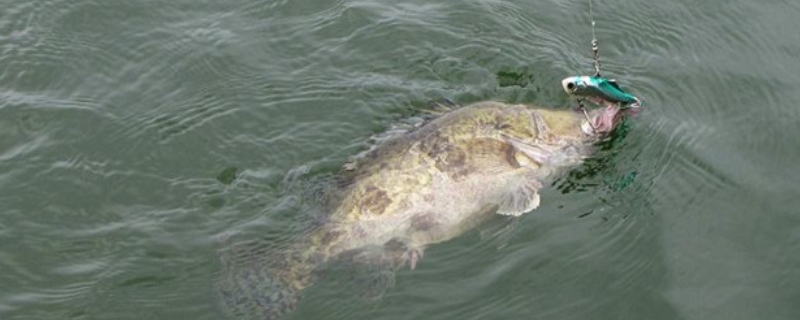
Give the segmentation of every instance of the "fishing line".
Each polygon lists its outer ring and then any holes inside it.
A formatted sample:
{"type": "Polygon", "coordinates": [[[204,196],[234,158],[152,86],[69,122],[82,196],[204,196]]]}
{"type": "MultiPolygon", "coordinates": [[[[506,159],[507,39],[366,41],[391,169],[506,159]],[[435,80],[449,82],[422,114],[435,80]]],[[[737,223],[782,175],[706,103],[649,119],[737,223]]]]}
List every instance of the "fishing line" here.
{"type": "Polygon", "coordinates": [[[592,56],[594,61],[595,75],[596,77],[600,77],[600,72],[599,49],[599,43],[596,37],[595,26],[596,24],[593,18],[593,0],[589,0],[589,12],[591,21],[592,39],[592,56]]]}

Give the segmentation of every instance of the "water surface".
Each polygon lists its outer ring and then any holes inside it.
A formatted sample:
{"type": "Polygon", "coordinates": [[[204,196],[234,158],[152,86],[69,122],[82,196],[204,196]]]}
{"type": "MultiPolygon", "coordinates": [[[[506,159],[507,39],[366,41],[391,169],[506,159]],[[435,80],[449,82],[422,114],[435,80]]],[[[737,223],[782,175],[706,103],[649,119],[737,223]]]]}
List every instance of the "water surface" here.
{"type": "MultiPolygon", "coordinates": [[[[239,242],[289,239],[318,213],[301,196],[329,178],[348,158],[368,147],[371,137],[412,116],[431,101],[448,98],[462,104],[489,99],[572,108],[558,84],[564,76],[591,73],[588,1],[374,1],[198,1],[0,0],[0,211],[0,317],[4,319],[223,319],[214,285],[221,273],[220,252],[239,242]]],[[[591,161],[543,192],[542,207],[514,221],[500,218],[455,240],[430,248],[416,270],[399,270],[395,286],[374,303],[358,297],[359,286],[335,277],[311,289],[291,319],[800,319],[800,201],[798,196],[800,140],[800,32],[800,4],[792,1],[624,1],[594,3],[604,75],[615,78],[645,101],[646,110],[627,125],[625,135],[591,161]]]]}

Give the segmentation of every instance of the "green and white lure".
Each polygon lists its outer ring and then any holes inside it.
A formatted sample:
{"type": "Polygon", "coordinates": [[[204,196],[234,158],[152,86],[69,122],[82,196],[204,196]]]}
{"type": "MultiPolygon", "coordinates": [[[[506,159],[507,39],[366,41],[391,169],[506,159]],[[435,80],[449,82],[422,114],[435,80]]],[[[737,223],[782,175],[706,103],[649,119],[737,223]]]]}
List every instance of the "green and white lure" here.
{"type": "Polygon", "coordinates": [[[640,100],[620,87],[614,80],[608,79],[598,76],[572,76],[562,80],[562,87],[567,93],[575,97],[588,99],[594,102],[605,103],[618,104],[622,106],[627,106],[636,107],[640,105],[640,100]]]}
{"type": "Polygon", "coordinates": [[[600,75],[600,69],[599,46],[595,33],[595,22],[593,18],[592,0],[589,0],[589,11],[591,19],[592,35],[592,56],[594,64],[595,76],[573,76],[565,78],[562,82],[562,87],[568,94],[577,98],[580,104],[580,108],[585,112],[582,102],[584,100],[588,100],[601,105],[612,105],[622,107],[641,107],[640,100],[620,87],[615,80],[605,78],[600,75]]]}

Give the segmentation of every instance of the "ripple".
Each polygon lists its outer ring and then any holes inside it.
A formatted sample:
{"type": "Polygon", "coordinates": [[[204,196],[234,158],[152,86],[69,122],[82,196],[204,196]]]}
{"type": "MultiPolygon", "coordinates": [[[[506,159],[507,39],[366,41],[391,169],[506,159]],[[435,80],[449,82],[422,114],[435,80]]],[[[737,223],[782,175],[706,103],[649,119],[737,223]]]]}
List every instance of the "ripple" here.
{"type": "Polygon", "coordinates": [[[226,105],[226,103],[215,97],[210,96],[206,96],[189,103],[191,107],[183,107],[180,113],[174,114],[166,114],[157,110],[148,115],[140,116],[136,118],[127,119],[123,119],[126,125],[130,126],[138,131],[126,132],[119,133],[127,137],[135,137],[139,136],[144,132],[153,131],[157,132],[160,137],[161,142],[167,142],[176,136],[180,136],[197,128],[218,117],[233,113],[237,109],[226,105]],[[140,121],[142,124],[135,123],[140,121]]]}
{"type": "Polygon", "coordinates": [[[650,179],[652,185],[648,193],[656,197],[659,206],[665,206],[686,208],[692,206],[698,201],[703,201],[713,194],[736,187],[737,183],[727,173],[719,171],[704,158],[698,155],[697,151],[708,147],[712,140],[719,136],[720,132],[716,128],[690,120],[686,120],[676,123],[662,119],[655,125],[653,133],[641,139],[644,143],[641,158],[648,159],[654,159],[652,166],[646,179],[650,179]]]}
{"type": "MultiPolygon", "coordinates": [[[[243,1],[207,3],[180,1],[105,2],[49,0],[6,4],[0,15],[0,199],[1,281],[0,310],[8,318],[214,318],[210,282],[217,278],[216,247],[237,248],[250,239],[258,239],[246,263],[264,261],[260,253],[303,232],[300,220],[314,219],[313,198],[344,159],[366,147],[368,139],[430,101],[446,97],[462,103],[485,99],[559,105],[568,103],[557,83],[566,75],[591,72],[588,2],[584,1],[406,1],[401,3],[355,0],[243,1]],[[524,77],[512,85],[499,74],[524,77]]],[[[667,237],[684,218],[704,216],[689,223],[703,234],[708,225],[727,228],[739,237],[718,237],[738,260],[750,249],[765,267],[760,277],[737,276],[753,287],[770,286],[773,301],[781,301],[794,285],[793,260],[780,252],[791,252],[796,222],[788,212],[799,176],[790,169],[798,156],[790,138],[799,134],[796,86],[800,79],[795,58],[800,51],[793,17],[800,8],[795,2],[739,3],[652,2],[632,0],[614,4],[594,2],[604,75],[613,76],[645,101],[646,109],[633,123],[626,140],[601,153],[602,163],[580,192],[561,193],[550,188],[540,209],[514,222],[503,221],[429,249],[416,271],[400,270],[396,287],[375,305],[341,298],[348,292],[336,282],[311,295],[296,317],[373,318],[647,318],[647,310],[668,319],[681,305],[662,307],[665,277],[692,269],[670,269],[667,237]],[[620,189],[608,185],[629,177],[635,178],[620,189]],[[736,215],[712,216],[715,212],[740,212],[736,215]]],[[[679,254],[695,250],[691,237],[686,243],[679,254]]]]}
{"type": "Polygon", "coordinates": [[[92,282],[86,282],[84,283],[76,283],[59,288],[43,289],[36,292],[23,292],[7,296],[4,300],[8,301],[9,304],[17,304],[21,305],[32,304],[57,304],[73,300],[80,296],[87,294],[91,290],[92,282]]]}
{"type": "Polygon", "coordinates": [[[15,146],[3,151],[0,155],[0,161],[9,161],[15,158],[23,157],[46,145],[45,142],[49,139],[45,136],[39,136],[28,142],[15,146]]]}

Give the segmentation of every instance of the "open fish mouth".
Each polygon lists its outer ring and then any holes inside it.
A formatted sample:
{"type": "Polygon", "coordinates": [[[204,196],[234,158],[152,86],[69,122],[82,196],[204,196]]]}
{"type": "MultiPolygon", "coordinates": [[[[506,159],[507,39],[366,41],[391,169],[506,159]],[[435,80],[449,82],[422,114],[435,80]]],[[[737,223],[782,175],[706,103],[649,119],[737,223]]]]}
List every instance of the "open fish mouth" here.
{"type": "Polygon", "coordinates": [[[594,123],[596,130],[603,132],[607,132],[612,131],[618,121],[618,117],[620,114],[620,108],[612,105],[610,105],[599,111],[598,115],[595,119],[594,123]]]}
{"type": "Polygon", "coordinates": [[[610,104],[605,107],[591,111],[589,117],[582,127],[582,129],[585,133],[595,135],[606,135],[613,131],[615,128],[621,121],[627,108],[621,108],[612,104],[610,104]]]}

